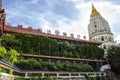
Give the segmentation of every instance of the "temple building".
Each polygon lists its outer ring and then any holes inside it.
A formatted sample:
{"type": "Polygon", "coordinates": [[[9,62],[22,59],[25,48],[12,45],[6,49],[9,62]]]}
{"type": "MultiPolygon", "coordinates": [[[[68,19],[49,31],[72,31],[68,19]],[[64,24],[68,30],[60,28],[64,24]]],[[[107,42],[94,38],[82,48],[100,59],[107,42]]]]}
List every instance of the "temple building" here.
{"type": "Polygon", "coordinates": [[[19,54],[18,58],[20,58],[15,62],[17,63],[11,64],[9,60],[9,63],[5,57],[4,56],[0,56],[0,68],[2,72],[2,76],[0,76],[0,80],[13,80],[12,78],[17,79],[16,76],[21,77],[20,79],[23,80],[32,80],[32,78],[38,79],[40,75],[40,80],[45,80],[43,79],[49,76],[51,80],[52,78],[56,80],[76,79],[85,80],[85,76],[87,75],[91,77],[91,79],[96,79],[97,76],[106,78],[106,71],[105,73],[106,66],[102,66],[107,64],[107,61],[103,59],[104,54],[104,50],[103,49],[107,50],[108,47],[115,44],[111,30],[108,23],[100,14],[95,8],[92,4],[92,12],[90,18],[90,22],[88,27],[89,35],[89,39],[91,40],[86,40],[86,36],[83,36],[84,40],[83,38],[82,40],[80,35],[77,35],[77,38],[75,38],[73,33],[72,33],[68,36],[66,32],[64,32],[61,36],[58,31],[55,31],[55,34],[52,34],[50,30],[47,30],[47,33],[42,31],[42,29],[38,28],[39,29],[34,29],[31,27],[26,28],[22,25],[20,25],[14,26],[9,23],[7,23],[5,18],[6,14],[4,9],[2,9],[2,0],[0,0],[0,37],[7,35],[9,36],[5,36],[6,38],[3,37],[0,41],[1,45],[7,49],[8,47],[8,51],[12,48],[16,50],[19,54]],[[13,75],[9,75],[8,71],[10,71],[13,70],[13,75]],[[8,37],[11,36],[13,37],[8,37]]]}
{"type": "Polygon", "coordinates": [[[115,45],[115,43],[113,37],[113,32],[112,34],[111,29],[107,21],[107,20],[104,19],[101,15],[96,9],[92,3],[92,11],[90,17],[90,22],[88,26],[89,38],[90,41],[95,41],[103,43],[99,46],[102,48],[106,51],[111,45],[115,45]]]}

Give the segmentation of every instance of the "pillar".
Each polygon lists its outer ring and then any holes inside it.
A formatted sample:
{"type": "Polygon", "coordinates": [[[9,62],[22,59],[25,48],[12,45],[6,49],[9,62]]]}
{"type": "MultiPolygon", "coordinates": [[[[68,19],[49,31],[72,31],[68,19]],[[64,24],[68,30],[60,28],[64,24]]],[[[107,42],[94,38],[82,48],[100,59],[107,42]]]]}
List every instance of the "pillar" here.
{"type": "Polygon", "coordinates": [[[44,73],[42,73],[42,77],[44,77],[44,73]]]}
{"type": "Polygon", "coordinates": [[[57,77],[59,77],[59,73],[57,73],[57,77]]]}
{"type": "Polygon", "coordinates": [[[25,73],[25,78],[28,78],[28,73],[25,73]]]}

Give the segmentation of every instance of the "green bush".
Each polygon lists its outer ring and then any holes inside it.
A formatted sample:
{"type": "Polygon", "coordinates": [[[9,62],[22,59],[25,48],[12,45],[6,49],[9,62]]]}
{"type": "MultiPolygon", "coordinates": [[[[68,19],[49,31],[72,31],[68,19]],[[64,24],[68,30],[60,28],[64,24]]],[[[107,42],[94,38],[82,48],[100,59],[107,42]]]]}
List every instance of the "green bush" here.
{"type": "Polygon", "coordinates": [[[74,72],[78,71],[76,72],[81,71],[85,72],[88,71],[93,71],[94,70],[93,67],[87,64],[82,64],[82,65],[75,63],[74,63],[67,61],[62,62],[58,61],[57,62],[45,61],[38,61],[35,59],[30,58],[28,59],[20,58],[22,59],[18,58],[20,59],[15,63],[19,68],[26,70],[26,69],[29,70],[27,69],[32,70],[43,70],[58,71],[76,71],[74,72]]]}

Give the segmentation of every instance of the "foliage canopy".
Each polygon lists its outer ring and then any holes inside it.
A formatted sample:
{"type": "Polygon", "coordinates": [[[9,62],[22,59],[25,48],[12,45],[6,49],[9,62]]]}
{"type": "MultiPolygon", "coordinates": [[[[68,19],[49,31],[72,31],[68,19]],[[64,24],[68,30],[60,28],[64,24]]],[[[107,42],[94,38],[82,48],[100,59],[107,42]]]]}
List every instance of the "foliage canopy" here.
{"type": "Polygon", "coordinates": [[[51,38],[45,37],[36,36],[25,34],[3,34],[1,43],[3,47],[4,46],[7,49],[11,48],[17,50],[19,52],[21,52],[27,54],[35,54],[40,55],[57,56],[68,57],[81,58],[98,59],[103,59],[104,52],[103,49],[100,48],[94,45],[78,43],[76,42],[64,41],[51,38]]]}
{"type": "Polygon", "coordinates": [[[108,57],[107,55],[108,61],[110,63],[111,67],[112,70],[116,73],[120,75],[120,47],[116,46],[113,46],[109,48],[108,53],[108,57]]]}

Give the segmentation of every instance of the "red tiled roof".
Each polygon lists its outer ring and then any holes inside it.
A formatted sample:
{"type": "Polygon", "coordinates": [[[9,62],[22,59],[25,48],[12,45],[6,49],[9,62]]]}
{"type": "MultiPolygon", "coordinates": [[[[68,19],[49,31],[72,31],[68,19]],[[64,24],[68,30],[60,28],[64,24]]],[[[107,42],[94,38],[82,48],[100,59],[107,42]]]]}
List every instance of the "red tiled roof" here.
{"type": "Polygon", "coordinates": [[[74,42],[85,43],[98,45],[102,44],[99,42],[95,42],[87,40],[80,39],[66,36],[59,35],[44,33],[45,32],[40,32],[36,29],[32,29],[30,30],[27,28],[18,29],[17,27],[5,27],[4,30],[5,33],[19,33],[28,34],[40,36],[46,36],[52,38],[63,40],[73,41],[74,42]]]}

